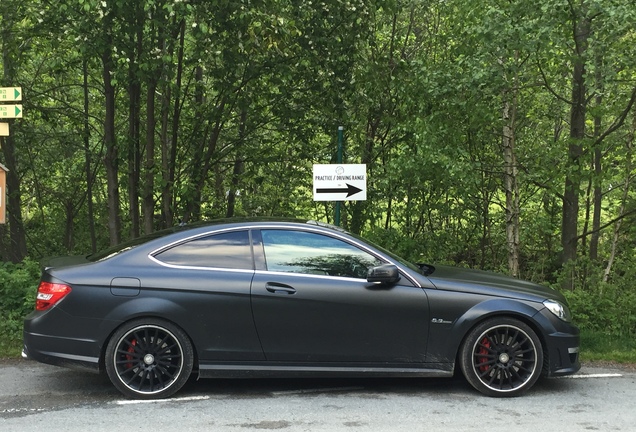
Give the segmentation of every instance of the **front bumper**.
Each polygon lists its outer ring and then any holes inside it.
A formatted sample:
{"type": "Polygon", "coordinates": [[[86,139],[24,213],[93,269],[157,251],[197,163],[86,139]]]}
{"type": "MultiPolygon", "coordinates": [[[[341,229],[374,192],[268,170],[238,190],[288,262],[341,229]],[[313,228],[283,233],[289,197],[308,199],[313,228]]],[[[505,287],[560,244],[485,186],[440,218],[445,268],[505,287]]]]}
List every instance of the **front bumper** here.
{"type": "Polygon", "coordinates": [[[572,328],[566,333],[561,332],[549,335],[546,342],[547,352],[547,356],[544,367],[544,374],[549,377],[568,375],[576,373],[581,367],[579,354],[580,352],[580,341],[579,330],[574,326],[568,326],[572,328]]]}
{"type": "Polygon", "coordinates": [[[572,323],[563,321],[546,308],[542,308],[533,318],[540,329],[540,334],[544,351],[544,358],[543,375],[549,377],[568,375],[576,373],[581,367],[579,355],[580,351],[580,329],[572,323]]]}

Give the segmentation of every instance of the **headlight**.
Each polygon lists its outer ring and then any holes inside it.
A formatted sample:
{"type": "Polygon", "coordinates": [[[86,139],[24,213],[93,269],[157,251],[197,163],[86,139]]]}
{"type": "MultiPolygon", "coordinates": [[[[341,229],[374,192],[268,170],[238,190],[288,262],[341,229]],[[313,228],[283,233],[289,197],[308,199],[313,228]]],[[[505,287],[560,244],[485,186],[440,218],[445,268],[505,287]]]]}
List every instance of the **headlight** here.
{"type": "Polygon", "coordinates": [[[543,302],[545,307],[560,319],[566,322],[571,322],[571,314],[568,307],[561,303],[554,300],[547,300],[543,302]]]}

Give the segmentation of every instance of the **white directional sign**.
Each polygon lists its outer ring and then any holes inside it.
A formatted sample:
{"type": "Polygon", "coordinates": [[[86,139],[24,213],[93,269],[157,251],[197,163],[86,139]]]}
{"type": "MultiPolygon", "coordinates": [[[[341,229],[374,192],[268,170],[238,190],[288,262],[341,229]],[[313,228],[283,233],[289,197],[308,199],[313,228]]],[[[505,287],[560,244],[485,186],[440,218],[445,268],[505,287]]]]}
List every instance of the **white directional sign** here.
{"type": "Polygon", "coordinates": [[[9,136],[9,124],[7,123],[0,123],[0,136],[9,136]]]}
{"type": "Polygon", "coordinates": [[[18,118],[22,118],[22,105],[17,105],[11,104],[9,105],[0,105],[0,119],[18,118]]]}
{"type": "Polygon", "coordinates": [[[22,101],[22,92],[21,87],[0,87],[0,102],[5,102],[22,101]]]}
{"type": "Polygon", "coordinates": [[[366,179],[366,164],[317,164],[313,166],[313,189],[314,201],[353,201],[366,200],[366,179]]]}

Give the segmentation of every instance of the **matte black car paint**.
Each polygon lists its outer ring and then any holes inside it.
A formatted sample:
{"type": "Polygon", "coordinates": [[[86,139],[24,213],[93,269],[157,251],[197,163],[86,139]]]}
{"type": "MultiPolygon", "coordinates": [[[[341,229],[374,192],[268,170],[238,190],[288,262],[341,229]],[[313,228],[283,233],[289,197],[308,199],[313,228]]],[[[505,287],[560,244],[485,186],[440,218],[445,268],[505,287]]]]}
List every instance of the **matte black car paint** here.
{"type": "Polygon", "coordinates": [[[579,329],[548,312],[541,302],[549,298],[565,303],[565,299],[557,292],[531,283],[489,273],[439,266],[427,277],[367,244],[342,232],[309,224],[278,222],[247,222],[196,227],[159,237],[104,260],[91,263],[81,259],[49,261],[53,267],[43,271],[42,280],[68,283],[73,292],[47,312],[35,311],[25,319],[25,355],[41,362],[100,370],[104,364],[104,349],[114,330],[133,319],[148,317],[161,318],[177,325],[192,341],[200,376],[284,376],[365,375],[452,376],[459,349],[466,334],[480,322],[490,317],[505,316],[517,318],[530,326],[538,335],[548,359],[544,371],[546,375],[568,374],[578,370],[579,329]],[[270,228],[317,233],[345,241],[398,268],[402,277],[398,283],[390,285],[368,282],[364,279],[267,271],[267,262],[262,249],[260,230],[270,228]],[[228,230],[249,230],[252,243],[254,270],[237,270],[165,265],[152,257],[158,251],[203,235],[228,230]]]}

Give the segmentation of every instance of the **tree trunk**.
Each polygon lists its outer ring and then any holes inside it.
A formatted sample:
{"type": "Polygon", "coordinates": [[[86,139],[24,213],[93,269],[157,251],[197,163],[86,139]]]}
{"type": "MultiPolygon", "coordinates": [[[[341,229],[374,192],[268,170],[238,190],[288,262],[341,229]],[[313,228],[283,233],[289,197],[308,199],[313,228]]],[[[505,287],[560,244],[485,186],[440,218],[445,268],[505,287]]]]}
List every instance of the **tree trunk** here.
{"type": "MultiPolygon", "coordinates": [[[[207,139],[206,134],[201,131],[207,129],[207,123],[198,115],[194,127],[200,131],[197,135],[201,138],[194,141],[193,146],[193,159],[194,163],[191,164],[190,178],[188,182],[191,188],[185,197],[185,205],[183,217],[183,221],[187,222],[198,219],[200,212],[201,191],[202,187],[204,166],[202,162],[207,139]]],[[[195,70],[195,89],[194,98],[196,109],[200,109],[204,106],[203,75],[203,67],[197,66],[195,70]]],[[[216,147],[216,140],[213,133],[213,140],[208,145],[216,147]]]]}
{"type": "Polygon", "coordinates": [[[95,228],[93,201],[93,184],[92,165],[90,145],[89,101],[88,72],[87,59],[83,59],[83,81],[84,103],[83,109],[84,123],[83,139],[85,158],[85,168],[87,195],[87,207],[89,231],[91,243],[91,250],[94,254],[97,249],[97,244],[95,228]]]}
{"type": "Polygon", "coordinates": [[[128,151],[128,195],[130,226],[130,234],[132,238],[139,237],[140,233],[139,218],[140,220],[139,201],[140,163],[140,112],[141,86],[138,80],[137,74],[135,71],[136,67],[131,60],[129,75],[129,110],[128,151]]]}
{"type": "Polygon", "coordinates": [[[176,158],[177,144],[180,120],[181,106],[181,96],[182,78],[184,54],[185,28],[185,20],[182,20],[179,25],[179,42],[176,81],[175,83],[174,106],[172,117],[172,125],[171,138],[168,138],[168,108],[170,104],[171,94],[171,85],[167,84],[165,89],[163,102],[164,104],[162,126],[162,159],[163,181],[162,196],[162,218],[165,227],[173,226],[175,217],[174,188],[176,165],[176,158]]]}
{"type": "MultiPolygon", "coordinates": [[[[625,209],[629,196],[630,184],[632,169],[632,154],[634,135],[634,131],[636,131],[636,116],[635,114],[631,133],[626,146],[625,180],[623,187],[623,192],[621,204],[619,212],[619,218],[620,218],[624,215],[625,209]]],[[[616,256],[620,234],[622,219],[619,219],[616,223],[614,227],[614,231],[610,251],[610,255],[603,276],[603,281],[607,282],[609,278],[614,261],[616,256]]]]}
{"type": "Polygon", "coordinates": [[[162,178],[161,199],[161,215],[160,228],[166,228],[174,225],[174,213],[173,202],[174,190],[173,186],[174,178],[171,182],[171,174],[175,171],[170,165],[170,158],[172,145],[170,138],[169,130],[170,108],[172,96],[171,86],[169,83],[165,83],[161,92],[161,129],[160,134],[161,156],[161,174],[162,178]]]}
{"type": "MultiPolygon", "coordinates": [[[[592,229],[592,233],[590,241],[589,254],[591,260],[596,261],[598,258],[598,249],[600,234],[601,217],[602,195],[601,183],[602,165],[602,156],[601,143],[597,142],[594,148],[593,164],[594,174],[593,206],[592,229]]],[[[596,67],[597,71],[595,80],[597,89],[597,94],[595,98],[595,106],[600,107],[603,101],[603,92],[604,88],[602,70],[603,60],[600,54],[596,57],[596,67]]],[[[598,139],[602,133],[602,119],[600,114],[594,115],[594,136],[598,139]]]]}
{"type": "MultiPolygon", "coordinates": [[[[106,171],[107,183],[108,219],[108,225],[110,244],[115,245],[119,244],[121,239],[121,224],[118,179],[118,151],[116,143],[115,126],[115,89],[112,84],[111,73],[113,71],[112,48],[112,41],[109,35],[102,56],[105,99],[104,140],[106,151],[104,162],[106,171]]],[[[105,19],[105,32],[110,31],[110,26],[105,19]]]]}
{"type": "Polygon", "coordinates": [[[516,91],[512,90],[514,92],[510,102],[506,93],[504,96],[503,117],[504,123],[502,140],[504,164],[504,184],[506,200],[506,239],[508,254],[508,269],[510,274],[514,277],[519,277],[519,245],[520,241],[519,228],[519,202],[518,173],[515,150],[516,91]]]}
{"type": "Polygon", "coordinates": [[[133,4],[134,11],[126,16],[130,32],[128,44],[128,57],[130,61],[128,66],[129,128],[127,144],[128,148],[127,154],[128,164],[127,170],[128,178],[128,199],[129,207],[128,211],[130,222],[130,237],[137,238],[140,234],[140,206],[139,202],[141,161],[141,133],[140,129],[141,121],[140,117],[141,97],[141,79],[140,64],[143,48],[144,11],[139,1],[133,4]]]}
{"type": "MultiPolygon", "coordinates": [[[[567,171],[563,201],[561,246],[562,244],[562,264],[566,264],[577,257],[579,198],[581,178],[581,163],[580,158],[583,153],[582,141],[585,137],[586,99],[586,88],[585,81],[586,63],[585,56],[588,44],[588,38],[591,27],[591,23],[586,14],[583,0],[578,16],[572,16],[575,23],[574,30],[575,54],[572,81],[572,94],[570,120],[570,141],[568,151],[567,171]]],[[[573,290],[573,281],[571,276],[564,281],[564,288],[573,290]]]]}
{"type": "Polygon", "coordinates": [[[236,196],[238,192],[239,181],[244,168],[243,153],[247,116],[247,110],[244,106],[241,111],[238,142],[236,148],[236,153],[231,182],[231,186],[227,198],[227,207],[226,218],[234,217],[235,213],[236,196]]]}
{"type": "Polygon", "coordinates": [[[73,200],[69,199],[64,203],[65,215],[65,227],[63,243],[66,250],[68,252],[72,251],[74,244],[74,205],[73,200]]]}
{"type": "Polygon", "coordinates": [[[152,78],[148,84],[147,94],[146,115],[146,135],[145,158],[144,171],[143,204],[144,233],[148,234],[154,232],[154,179],[155,139],[155,101],[156,81],[152,78]]]}

